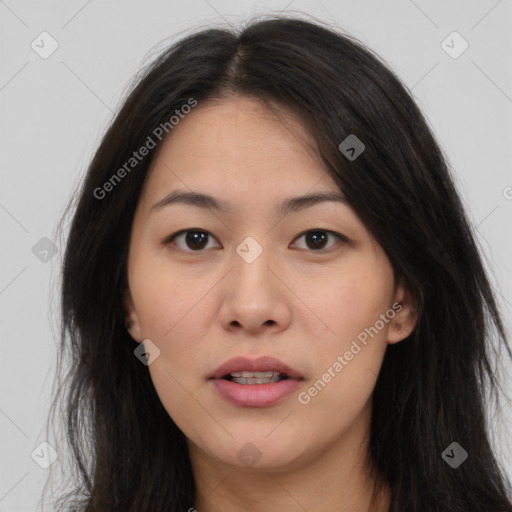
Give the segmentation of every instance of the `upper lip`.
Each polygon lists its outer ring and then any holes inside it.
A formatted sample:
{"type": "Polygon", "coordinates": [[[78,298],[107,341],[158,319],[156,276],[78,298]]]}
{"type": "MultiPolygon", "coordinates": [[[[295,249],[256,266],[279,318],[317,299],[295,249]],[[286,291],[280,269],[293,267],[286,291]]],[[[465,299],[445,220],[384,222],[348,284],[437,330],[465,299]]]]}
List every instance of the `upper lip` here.
{"type": "Polygon", "coordinates": [[[303,378],[301,374],[281,361],[273,357],[267,356],[263,356],[255,359],[251,359],[244,357],[236,357],[225,362],[210,375],[209,379],[220,379],[233,372],[244,372],[242,371],[256,372],[275,371],[285,374],[290,378],[301,379],[303,378]]]}

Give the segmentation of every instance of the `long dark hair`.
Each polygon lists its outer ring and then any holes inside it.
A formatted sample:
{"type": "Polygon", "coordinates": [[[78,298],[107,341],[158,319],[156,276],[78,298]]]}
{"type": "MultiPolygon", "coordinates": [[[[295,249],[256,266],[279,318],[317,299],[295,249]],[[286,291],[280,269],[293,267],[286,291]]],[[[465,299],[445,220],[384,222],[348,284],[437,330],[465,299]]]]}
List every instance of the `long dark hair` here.
{"type": "Polygon", "coordinates": [[[498,352],[494,340],[512,356],[503,322],[473,234],[444,156],[411,94],[379,57],[351,36],[320,22],[276,16],[249,21],[239,32],[221,28],[202,29],[174,43],[145,68],[102,139],[78,193],[63,262],[62,275],[60,369],[68,357],[68,372],[58,388],[77,481],[72,491],[58,499],[59,510],[143,512],[186,511],[195,504],[196,490],[185,438],[161,404],[146,368],[133,354],[138,345],[126,331],[123,301],[127,287],[127,258],[132,220],[155,149],[128,171],[126,164],[152,133],[192,98],[200,104],[203,100],[243,95],[257,97],[271,108],[285,106],[298,113],[316,144],[316,150],[344,195],[390,259],[397,280],[402,278],[417,301],[420,312],[415,330],[405,341],[388,346],[373,396],[373,408],[368,459],[376,474],[390,485],[392,494],[390,512],[438,511],[465,512],[469,510],[511,512],[510,485],[491,448],[486,417],[487,389],[495,399],[500,386],[490,357],[498,352]],[[365,151],[352,161],[338,147],[352,133],[365,144],[365,151]],[[454,441],[470,454],[466,461],[454,469],[442,454],[454,441]],[[112,180],[112,176],[125,165],[122,180],[112,180]]]}

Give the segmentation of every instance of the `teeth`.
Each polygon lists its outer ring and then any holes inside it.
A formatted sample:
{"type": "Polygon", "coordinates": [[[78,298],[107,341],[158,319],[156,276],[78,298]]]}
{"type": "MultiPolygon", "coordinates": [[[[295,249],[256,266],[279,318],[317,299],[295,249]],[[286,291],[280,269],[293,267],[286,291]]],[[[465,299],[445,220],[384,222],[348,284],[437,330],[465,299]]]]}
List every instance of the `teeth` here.
{"type": "Polygon", "coordinates": [[[230,374],[231,378],[230,381],[235,383],[242,384],[266,384],[278,382],[284,379],[281,379],[281,373],[277,371],[254,372],[248,371],[244,371],[242,372],[233,372],[230,374]]]}
{"type": "Polygon", "coordinates": [[[241,378],[239,377],[248,378],[269,378],[280,375],[280,372],[271,371],[261,372],[254,372],[244,371],[242,372],[232,372],[230,375],[235,378],[241,378]]]}
{"type": "MultiPolygon", "coordinates": [[[[272,383],[279,382],[279,373],[276,374],[269,377],[256,378],[246,377],[235,377],[230,381],[240,384],[246,384],[250,385],[257,384],[267,384],[272,383]]],[[[274,372],[256,372],[259,373],[276,373],[274,372]]],[[[251,373],[249,372],[242,372],[245,373],[251,373]]]]}

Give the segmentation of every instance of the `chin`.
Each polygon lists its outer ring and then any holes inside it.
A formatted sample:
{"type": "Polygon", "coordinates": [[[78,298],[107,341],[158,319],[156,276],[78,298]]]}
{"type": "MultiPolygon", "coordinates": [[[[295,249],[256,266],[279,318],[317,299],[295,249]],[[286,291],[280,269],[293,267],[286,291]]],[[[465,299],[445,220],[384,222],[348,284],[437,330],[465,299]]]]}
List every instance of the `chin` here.
{"type": "Polygon", "coordinates": [[[251,470],[256,472],[263,471],[283,471],[292,466],[304,455],[304,447],[300,436],[288,436],[284,430],[279,436],[276,432],[265,438],[269,432],[261,430],[252,437],[247,431],[242,435],[233,435],[226,445],[215,444],[214,446],[208,447],[210,452],[224,463],[237,468],[251,470]]]}

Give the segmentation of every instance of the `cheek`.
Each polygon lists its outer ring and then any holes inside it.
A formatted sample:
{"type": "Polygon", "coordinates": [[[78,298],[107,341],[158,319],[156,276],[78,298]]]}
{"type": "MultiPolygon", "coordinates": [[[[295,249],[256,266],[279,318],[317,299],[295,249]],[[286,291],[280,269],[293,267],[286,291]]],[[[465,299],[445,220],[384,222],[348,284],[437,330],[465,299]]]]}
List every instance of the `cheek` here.
{"type": "Polygon", "coordinates": [[[199,415],[201,411],[197,403],[191,398],[201,383],[197,377],[197,362],[201,354],[197,343],[205,337],[206,319],[211,317],[211,296],[207,293],[214,284],[211,277],[198,278],[197,273],[191,272],[181,273],[158,258],[134,259],[130,287],[143,337],[149,339],[157,345],[160,350],[160,355],[148,368],[155,388],[163,405],[180,428],[180,419],[190,417],[191,414],[199,415]]]}
{"type": "Polygon", "coordinates": [[[170,265],[165,259],[165,253],[158,255],[146,254],[141,256],[138,260],[134,258],[132,279],[130,285],[140,324],[145,337],[158,339],[164,342],[173,335],[175,331],[182,329],[186,323],[188,328],[195,325],[190,316],[197,315],[207,302],[202,298],[212,286],[211,277],[206,276],[198,277],[198,273],[192,269],[188,269],[185,273],[182,268],[170,265]]]}
{"type": "Polygon", "coordinates": [[[309,297],[313,303],[312,310],[321,311],[321,319],[328,329],[319,342],[310,345],[310,358],[315,361],[316,374],[311,379],[312,385],[305,390],[314,409],[322,416],[325,410],[342,421],[355,416],[365,404],[372,393],[387,345],[387,333],[393,312],[389,310],[393,292],[393,275],[391,267],[373,258],[365,262],[362,258],[348,271],[329,281],[323,292],[309,297]]]}
{"type": "Polygon", "coordinates": [[[332,272],[327,279],[322,280],[323,285],[316,288],[311,287],[311,281],[300,280],[304,285],[297,295],[304,298],[304,302],[318,315],[315,326],[325,327],[323,338],[327,345],[338,349],[367,328],[373,325],[389,308],[393,292],[393,274],[390,268],[373,258],[366,263],[361,260],[351,265],[347,265],[342,272],[332,272]]]}
{"type": "Polygon", "coordinates": [[[193,362],[189,361],[183,364],[184,360],[178,361],[173,357],[175,346],[169,347],[148,367],[152,382],[161,403],[169,416],[182,432],[189,438],[196,438],[204,434],[203,430],[207,425],[207,430],[211,433],[217,426],[201,405],[202,401],[197,389],[197,379],[192,378],[194,366],[193,362]]]}
{"type": "Polygon", "coordinates": [[[160,291],[151,295],[143,310],[143,331],[145,336],[155,342],[160,349],[160,356],[148,367],[153,384],[162,404],[169,415],[182,431],[191,434],[190,430],[191,418],[203,418],[205,412],[195,398],[204,384],[197,374],[203,352],[197,347],[205,335],[199,320],[207,315],[203,301],[198,302],[205,291],[197,290],[193,293],[190,287],[173,286],[170,292],[161,291],[167,286],[161,281],[155,285],[160,291]]]}
{"type": "Polygon", "coordinates": [[[363,314],[354,309],[352,316],[345,314],[332,321],[337,335],[325,340],[323,344],[312,347],[309,356],[315,363],[315,371],[300,396],[301,410],[310,421],[322,429],[326,438],[333,438],[350,427],[351,423],[360,417],[362,410],[367,407],[375,386],[387,345],[386,339],[387,326],[375,334],[368,334],[368,325],[373,326],[375,322],[375,315],[370,322],[367,311],[363,314]]]}

